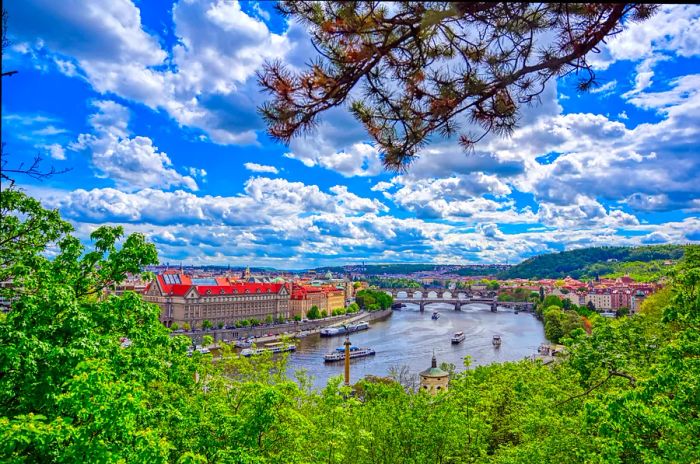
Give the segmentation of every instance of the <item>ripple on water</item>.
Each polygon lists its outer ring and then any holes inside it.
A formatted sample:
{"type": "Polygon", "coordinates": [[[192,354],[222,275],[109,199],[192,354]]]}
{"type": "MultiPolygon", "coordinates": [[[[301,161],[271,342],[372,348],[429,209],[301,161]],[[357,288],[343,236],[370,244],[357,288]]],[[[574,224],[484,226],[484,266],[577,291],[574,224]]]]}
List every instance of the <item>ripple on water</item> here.
{"type": "MultiPolygon", "coordinates": [[[[417,373],[429,366],[433,350],[439,362],[447,362],[456,365],[458,371],[463,369],[463,358],[469,354],[474,365],[481,365],[497,362],[519,360],[536,352],[537,347],[545,340],[542,324],[530,314],[522,313],[515,315],[512,310],[502,309],[493,314],[486,305],[471,305],[460,311],[455,311],[452,305],[432,304],[422,314],[415,305],[396,311],[386,320],[372,322],[369,330],[352,334],[350,338],[354,345],[375,348],[376,356],[351,360],[351,377],[353,382],[369,374],[382,376],[387,374],[392,366],[407,365],[412,373],[417,373]],[[452,345],[450,340],[452,333],[462,330],[468,337],[460,345],[452,345]],[[492,346],[491,341],[494,334],[503,336],[502,346],[497,349],[492,346]],[[438,311],[442,316],[437,320],[431,320],[432,311],[438,311]]],[[[323,355],[342,345],[344,337],[322,338],[316,334],[301,340],[297,351],[289,355],[288,372],[303,368],[315,378],[314,385],[319,388],[324,386],[329,377],[343,374],[343,363],[323,363],[323,355]]]]}

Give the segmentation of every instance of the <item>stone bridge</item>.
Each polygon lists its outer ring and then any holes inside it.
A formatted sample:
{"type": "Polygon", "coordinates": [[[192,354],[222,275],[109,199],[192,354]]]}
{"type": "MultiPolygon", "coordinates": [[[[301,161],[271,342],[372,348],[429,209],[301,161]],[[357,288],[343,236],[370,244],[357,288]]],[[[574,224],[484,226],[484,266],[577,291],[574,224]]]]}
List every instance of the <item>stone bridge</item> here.
{"type": "Polygon", "coordinates": [[[410,303],[418,305],[421,311],[424,311],[426,306],[433,303],[444,303],[454,305],[455,310],[461,310],[462,305],[477,304],[485,304],[490,306],[494,313],[497,309],[497,301],[495,292],[483,292],[484,294],[462,290],[428,289],[415,289],[381,289],[386,293],[392,295],[396,302],[405,303],[410,303]]]}

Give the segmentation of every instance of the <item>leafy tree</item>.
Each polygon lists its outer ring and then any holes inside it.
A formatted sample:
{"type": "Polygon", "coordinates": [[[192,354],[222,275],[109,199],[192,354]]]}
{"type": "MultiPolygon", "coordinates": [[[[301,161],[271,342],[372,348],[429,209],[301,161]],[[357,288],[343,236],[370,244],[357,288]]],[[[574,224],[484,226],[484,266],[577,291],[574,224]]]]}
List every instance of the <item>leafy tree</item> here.
{"type": "Polygon", "coordinates": [[[324,318],[328,316],[328,314],[326,310],[322,310],[320,314],[321,318],[324,318]]]}
{"type": "Polygon", "coordinates": [[[554,295],[547,295],[544,300],[543,304],[545,307],[556,306],[560,308],[563,307],[563,303],[561,299],[558,296],[554,295]]]}
{"type": "Polygon", "coordinates": [[[352,303],[348,306],[347,311],[347,313],[355,313],[359,311],[360,309],[357,303],[352,303]]]}
{"type": "Polygon", "coordinates": [[[306,315],[307,319],[313,320],[318,319],[322,317],[318,307],[314,304],[309,310],[306,315]]]}
{"type": "Polygon", "coordinates": [[[616,310],[616,316],[619,317],[625,316],[629,315],[629,308],[625,307],[621,307],[616,310]]]}
{"type": "Polygon", "coordinates": [[[265,319],[265,323],[268,324],[272,324],[274,320],[272,315],[267,315],[265,319]]]}
{"type": "Polygon", "coordinates": [[[190,323],[184,322],[182,326],[182,328],[186,331],[190,331],[191,329],[190,323]]]}
{"type": "Polygon", "coordinates": [[[540,286],[539,291],[539,298],[541,302],[543,302],[545,297],[544,287],[542,286],[540,286]]]}
{"type": "Polygon", "coordinates": [[[589,301],[586,305],[587,309],[591,310],[589,311],[594,311],[596,310],[595,305],[592,301],[589,301]]]}
{"type": "Polygon", "coordinates": [[[174,331],[179,330],[180,327],[178,323],[174,322],[175,323],[172,323],[170,328],[174,331]]]}
{"type": "Polygon", "coordinates": [[[398,2],[393,9],[372,1],[344,2],[284,1],[277,5],[282,14],[309,27],[314,45],[322,57],[298,74],[278,62],[267,63],[259,76],[260,85],[274,97],[259,109],[272,137],[285,143],[313,127],[319,115],[333,107],[343,105],[349,98],[353,115],[363,124],[382,152],[385,166],[395,170],[405,169],[430,137],[437,135],[449,136],[459,133],[462,145],[469,148],[487,133],[509,134],[516,125],[519,106],[535,102],[549,80],[572,72],[584,74],[578,88],[585,91],[595,84],[594,74],[585,57],[606,38],[622,30],[624,23],[646,19],[654,12],[654,6],[635,4],[578,4],[565,7],[558,4],[438,2],[398,2]],[[462,131],[465,121],[482,127],[481,135],[462,131]],[[550,44],[539,43],[543,35],[555,38],[550,44]]]}
{"type": "Polygon", "coordinates": [[[294,315],[294,321],[301,321],[302,318],[301,315],[294,315]]]}
{"type": "Polygon", "coordinates": [[[206,320],[205,318],[202,323],[202,329],[207,330],[211,329],[213,326],[210,320],[206,320]]]}

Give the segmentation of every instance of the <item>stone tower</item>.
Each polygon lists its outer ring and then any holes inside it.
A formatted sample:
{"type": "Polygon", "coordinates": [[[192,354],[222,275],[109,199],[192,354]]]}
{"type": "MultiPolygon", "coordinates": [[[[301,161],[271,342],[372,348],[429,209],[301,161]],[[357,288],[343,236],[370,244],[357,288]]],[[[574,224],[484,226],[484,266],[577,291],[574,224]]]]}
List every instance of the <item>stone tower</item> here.
{"type": "Polygon", "coordinates": [[[431,367],[420,373],[420,389],[435,395],[439,392],[448,390],[449,374],[441,369],[437,367],[437,363],[435,355],[433,354],[431,367]]]}

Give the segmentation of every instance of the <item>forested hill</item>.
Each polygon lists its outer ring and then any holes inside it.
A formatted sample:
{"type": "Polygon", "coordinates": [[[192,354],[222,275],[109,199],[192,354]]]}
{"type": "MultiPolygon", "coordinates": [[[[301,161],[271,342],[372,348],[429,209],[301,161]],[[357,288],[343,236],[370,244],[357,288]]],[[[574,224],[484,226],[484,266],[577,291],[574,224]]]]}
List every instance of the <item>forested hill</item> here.
{"type": "Polygon", "coordinates": [[[563,278],[567,276],[574,278],[583,278],[617,274],[630,267],[643,267],[642,263],[652,263],[658,260],[677,260],[683,256],[685,247],[681,245],[651,245],[653,246],[629,247],[598,247],[573,250],[537,256],[526,260],[498,274],[500,279],[515,278],[563,278]]]}

